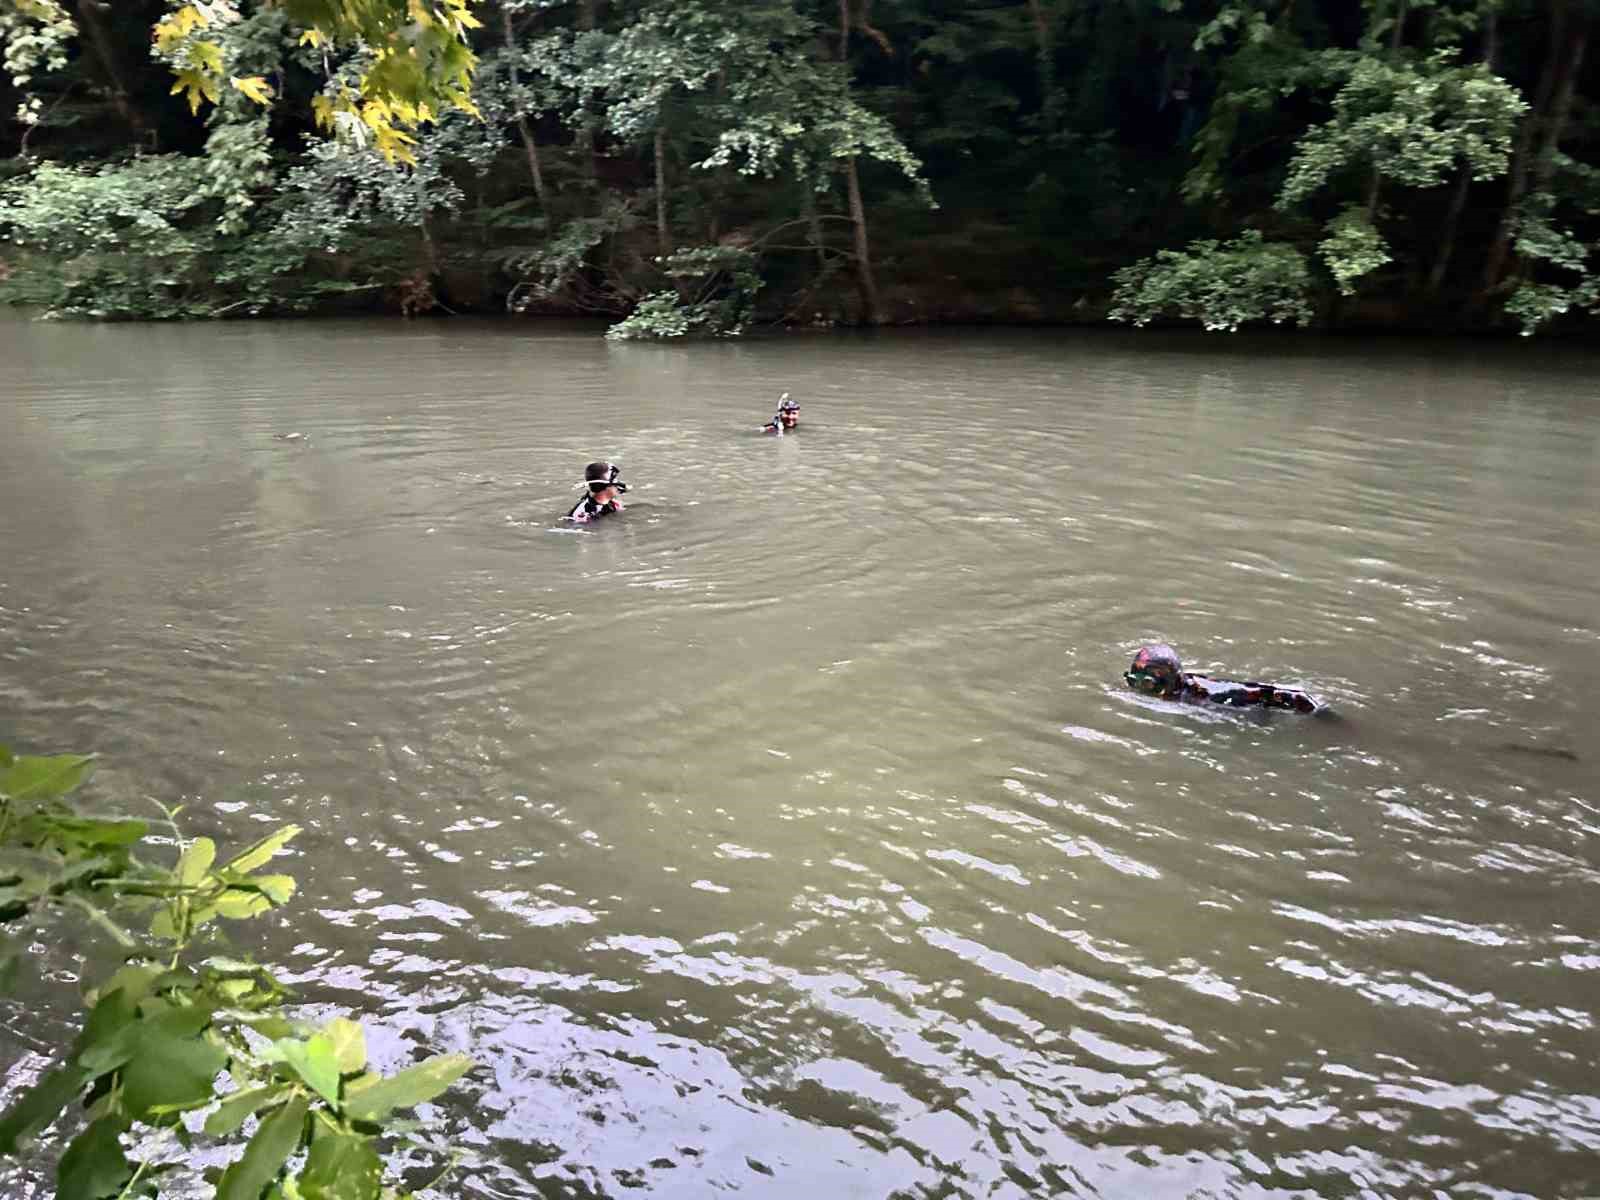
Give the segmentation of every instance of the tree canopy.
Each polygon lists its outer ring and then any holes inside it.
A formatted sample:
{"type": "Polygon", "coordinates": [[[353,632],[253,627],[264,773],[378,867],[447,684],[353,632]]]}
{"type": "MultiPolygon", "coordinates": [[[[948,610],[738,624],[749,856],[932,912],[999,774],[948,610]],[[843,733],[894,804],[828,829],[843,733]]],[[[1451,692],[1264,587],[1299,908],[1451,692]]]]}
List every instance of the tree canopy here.
{"type": "Polygon", "coordinates": [[[1255,321],[1531,330],[1580,320],[1600,302],[1595,250],[1600,233],[1600,79],[1588,46],[1597,11],[1590,0],[743,0],[0,0],[6,69],[0,88],[0,290],[6,298],[77,316],[198,316],[382,305],[406,312],[502,308],[628,317],[618,336],[737,331],[753,321],[1192,320],[1220,330],[1255,321]]]}

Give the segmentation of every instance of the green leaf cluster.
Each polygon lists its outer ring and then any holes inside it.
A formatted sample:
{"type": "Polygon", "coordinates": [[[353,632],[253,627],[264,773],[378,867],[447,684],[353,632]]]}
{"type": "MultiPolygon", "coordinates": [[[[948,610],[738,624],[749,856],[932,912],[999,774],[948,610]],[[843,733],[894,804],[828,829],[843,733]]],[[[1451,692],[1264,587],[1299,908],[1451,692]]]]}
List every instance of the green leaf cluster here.
{"type": "Polygon", "coordinates": [[[17,756],[0,747],[0,927],[7,932],[0,959],[15,968],[28,930],[53,912],[79,916],[109,937],[117,963],[101,981],[85,989],[83,1028],[56,1064],[0,1114],[0,1157],[13,1156],[76,1109],[57,1168],[57,1195],[63,1200],[159,1196],[179,1164],[159,1156],[161,1138],[192,1150],[201,1138],[216,1144],[244,1143],[241,1156],[206,1179],[218,1200],[390,1200],[398,1194],[384,1184],[380,1139],[394,1131],[394,1115],[438,1097],[473,1066],[463,1054],[438,1056],[386,1076],[370,1067],[361,1025],[342,1017],[308,1028],[289,1017],[289,991],[263,966],[217,953],[208,936],[213,921],[244,921],[285,905],[295,889],[292,877],[264,871],[300,831],[286,826],[220,862],[215,844],[204,836],[185,842],[170,864],[153,857],[149,821],[88,809],[73,796],[93,767],[89,756],[17,756]]]}
{"type": "Polygon", "coordinates": [[[660,339],[691,335],[732,336],[741,333],[753,316],[756,295],[762,284],[754,252],[735,246],[682,248],[657,262],[677,289],[658,292],[643,298],[627,318],[608,329],[607,337],[614,340],[660,339]]]}
{"type": "Polygon", "coordinates": [[[1259,322],[1307,324],[1313,315],[1308,300],[1312,282],[1306,258],[1290,245],[1266,242],[1258,230],[1248,230],[1232,241],[1199,240],[1182,251],[1163,251],[1117,272],[1110,319],[1142,326],[1164,317],[1199,321],[1207,330],[1235,332],[1247,323],[1259,322]]]}
{"type": "Polygon", "coordinates": [[[1516,128],[1529,109],[1513,87],[1481,67],[1444,67],[1433,64],[1393,63],[1366,57],[1358,61],[1333,100],[1333,118],[1307,131],[1297,143],[1278,202],[1282,208],[1304,200],[1326,186],[1336,173],[1357,166],[1368,166],[1383,178],[1410,188],[1434,188],[1447,182],[1458,164],[1479,180],[1493,179],[1507,169],[1516,128]]]}
{"type": "MultiPolygon", "coordinates": [[[[873,271],[884,272],[896,319],[967,307],[1058,315],[1097,311],[1110,273],[1159,249],[1265,229],[1306,258],[1314,297],[1384,292],[1384,311],[1491,324],[1504,310],[1535,325],[1589,308],[1585,280],[1553,233],[1592,249],[1600,227],[1581,180],[1596,143],[1592,62],[1573,51],[1594,14],[1557,3],[1509,10],[1489,1],[1221,0],[1215,5],[1080,5],[1061,0],[849,0],[582,0],[167,0],[149,10],[48,0],[0,0],[0,38],[24,114],[8,139],[0,294],[62,315],[133,318],[238,315],[364,305],[638,314],[617,336],[737,327],[666,270],[663,251],[677,244],[752,248],[767,315],[879,319],[873,271]]],[[[1330,319],[1381,311],[1328,303],[1330,319]]]]}
{"type": "Polygon", "coordinates": [[[1520,324],[1522,335],[1529,336],[1550,322],[1573,311],[1600,311],[1600,271],[1591,266],[1597,249],[1557,222],[1557,196],[1547,191],[1531,195],[1520,215],[1515,243],[1518,254],[1539,273],[1539,277],[1523,277],[1506,301],[1505,312],[1520,324]]]}
{"type": "Polygon", "coordinates": [[[1383,239],[1361,207],[1352,206],[1328,223],[1326,237],[1319,243],[1318,251],[1342,295],[1354,294],[1354,281],[1391,261],[1392,257],[1383,239]]]}

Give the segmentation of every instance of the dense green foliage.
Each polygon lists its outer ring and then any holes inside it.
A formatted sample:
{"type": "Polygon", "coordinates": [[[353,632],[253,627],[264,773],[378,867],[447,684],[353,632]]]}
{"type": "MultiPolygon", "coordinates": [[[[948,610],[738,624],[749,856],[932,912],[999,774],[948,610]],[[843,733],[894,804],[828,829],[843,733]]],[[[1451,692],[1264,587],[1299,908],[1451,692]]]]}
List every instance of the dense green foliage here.
{"type": "Polygon", "coordinates": [[[291,876],[261,871],[300,831],[287,826],[221,862],[210,838],[182,839],[170,810],[157,830],[146,819],[90,809],[72,798],[93,764],[86,756],[16,757],[0,746],[0,996],[13,989],[29,956],[24,947],[57,937],[65,921],[99,934],[88,953],[92,984],[84,989],[82,1030],[56,1063],[0,1115],[0,1157],[15,1156],[36,1136],[60,1121],[68,1143],[58,1158],[56,1195],[62,1200],[196,1193],[189,1153],[202,1146],[242,1145],[242,1154],[225,1168],[207,1168],[203,1180],[219,1200],[393,1200],[398,1193],[384,1184],[379,1142],[404,1132],[393,1114],[436,1097],[472,1066],[462,1055],[436,1057],[386,1077],[369,1068],[361,1025],[343,1017],[305,1028],[287,1016],[290,993],[265,966],[228,954],[217,925],[254,918],[286,904],[296,888],[291,876]]]}
{"type": "Polygon", "coordinates": [[[1199,240],[1182,252],[1166,251],[1117,272],[1111,318],[1143,326],[1164,315],[1199,321],[1209,330],[1237,331],[1244,324],[1261,321],[1306,323],[1312,315],[1305,298],[1312,284],[1305,257],[1288,245],[1264,243],[1259,231],[1249,230],[1228,244],[1199,240]]]}
{"type": "Polygon", "coordinates": [[[1600,72],[1589,50],[1595,0],[1069,0],[374,0],[227,0],[0,0],[7,78],[0,82],[0,236],[5,295],[60,313],[134,317],[242,314],[378,304],[406,312],[496,308],[618,316],[620,337],[732,332],[763,319],[829,323],[932,320],[1191,319],[1221,330],[1254,320],[1532,329],[1594,311],[1600,299],[1595,250],[1600,234],[1600,72]]]}

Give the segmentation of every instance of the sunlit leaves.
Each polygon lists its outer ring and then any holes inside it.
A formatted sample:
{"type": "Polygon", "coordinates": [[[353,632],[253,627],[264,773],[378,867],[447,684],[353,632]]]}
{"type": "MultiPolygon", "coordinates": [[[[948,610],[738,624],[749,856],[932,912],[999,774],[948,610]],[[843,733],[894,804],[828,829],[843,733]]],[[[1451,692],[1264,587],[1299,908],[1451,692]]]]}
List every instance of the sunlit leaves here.
{"type": "Polygon", "coordinates": [[[232,86],[242,94],[256,103],[264,105],[269,103],[274,94],[272,87],[265,80],[258,76],[240,77],[235,76],[231,80],[232,86]]]}
{"type": "Polygon", "coordinates": [[[1341,293],[1347,295],[1354,294],[1354,281],[1390,261],[1391,256],[1382,237],[1368,219],[1365,211],[1358,207],[1350,207],[1327,224],[1327,235],[1318,247],[1319,254],[1333,276],[1341,293]]]}
{"type": "Polygon", "coordinates": [[[359,1023],[345,1018],[336,1018],[322,1031],[333,1050],[335,1060],[340,1074],[347,1075],[359,1072],[366,1066],[366,1049],[364,1032],[359,1023]]]}
{"type": "Polygon", "coordinates": [[[1297,144],[1280,197],[1280,206],[1301,201],[1328,184],[1335,173],[1353,165],[1365,165],[1402,186],[1424,188],[1442,185],[1460,164],[1477,179],[1493,178],[1506,170],[1514,132],[1528,107],[1513,87],[1480,68],[1434,68],[1365,59],[1359,63],[1333,100],[1333,119],[1308,131],[1297,144]]]}
{"type": "Polygon", "coordinates": [[[338,1054],[331,1038],[326,1033],[320,1033],[308,1039],[284,1038],[276,1041],[262,1053],[263,1061],[282,1062],[304,1083],[329,1103],[337,1105],[340,1099],[340,1068],[338,1054]]]}
{"type": "Polygon", "coordinates": [[[726,336],[739,334],[753,317],[755,297],[762,285],[756,254],[747,249],[722,245],[680,249],[657,260],[657,265],[678,287],[644,297],[629,316],[607,331],[607,337],[614,340],[681,337],[689,334],[726,336]]]}
{"type": "Polygon", "coordinates": [[[1232,241],[1198,240],[1183,251],[1164,251],[1117,272],[1110,319],[1142,326],[1162,317],[1199,321],[1207,330],[1232,332],[1254,321],[1308,323],[1312,313],[1307,299],[1312,282],[1304,255],[1289,245],[1265,242],[1258,230],[1248,230],[1232,241]]]}
{"type": "Polygon", "coordinates": [[[216,847],[211,839],[202,837],[194,840],[180,857],[176,871],[178,883],[182,886],[194,888],[203,882],[215,859],[216,847]]]}
{"type": "MultiPolygon", "coordinates": [[[[1504,305],[1507,315],[1518,322],[1524,335],[1530,335],[1547,323],[1570,312],[1600,309],[1600,273],[1591,269],[1590,261],[1597,250],[1556,221],[1557,195],[1540,190],[1526,200],[1519,215],[1515,248],[1521,257],[1545,278],[1523,279],[1504,305]]],[[[1582,185],[1593,182],[1588,169],[1569,161],[1563,164],[1569,173],[1576,166],[1576,182],[1582,185]]]]}
{"type": "Polygon", "coordinates": [[[157,49],[163,53],[171,53],[177,50],[185,38],[199,30],[207,28],[210,23],[209,16],[196,4],[182,4],[155,25],[153,34],[157,49]]]}
{"type": "Polygon", "coordinates": [[[480,25],[468,0],[371,0],[358,6],[339,0],[282,0],[292,22],[312,35],[308,44],[361,46],[365,51],[360,71],[352,84],[334,82],[313,105],[313,114],[320,127],[371,145],[390,162],[415,162],[413,131],[451,108],[476,113],[470,92],[477,61],[467,42],[469,32],[480,25]]]}
{"type": "Polygon", "coordinates": [[[157,56],[170,64],[174,79],[170,94],[183,95],[192,113],[197,113],[203,102],[217,103],[226,68],[223,45],[217,40],[212,28],[239,21],[238,11],[232,3],[180,3],[152,28],[153,48],[157,56]]]}
{"type": "Polygon", "coordinates": [[[261,839],[226,862],[223,871],[241,874],[248,874],[264,865],[284,849],[301,831],[301,826],[288,825],[261,839]]]}
{"type": "Polygon", "coordinates": [[[11,0],[0,4],[0,52],[12,85],[22,98],[16,111],[18,121],[25,126],[37,125],[44,116],[43,99],[31,89],[36,76],[62,71],[68,65],[68,47],[77,33],[76,23],[60,0],[11,0]]]}
{"type": "Polygon", "coordinates": [[[398,1109],[408,1109],[435,1098],[473,1067],[473,1061],[465,1055],[455,1054],[436,1057],[406,1069],[388,1078],[374,1078],[363,1086],[353,1084],[345,1101],[344,1109],[352,1119],[365,1122],[381,1121],[398,1109]]]}
{"type": "Polygon", "coordinates": [[[189,103],[189,112],[200,112],[200,105],[204,101],[210,101],[216,104],[216,83],[196,70],[179,70],[173,78],[173,96],[181,92],[189,103]]]}
{"type": "MultiPolygon", "coordinates": [[[[466,39],[479,24],[468,0],[282,0],[278,6],[299,31],[298,43],[314,49],[344,47],[361,51],[363,67],[351,83],[332,86],[312,108],[317,124],[334,133],[349,131],[337,118],[342,113],[365,129],[373,145],[390,161],[413,161],[414,139],[407,133],[451,108],[476,112],[470,94],[476,59],[466,39]]],[[[239,50],[230,31],[247,19],[236,0],[180,1],[152,29],[155,54],[171,64],[174,75],[173,95],[182,94],[194,113],[206,102],[218,105],[225,83],[255,105],[270,105],[275,91],[262,76],[237,70],[239,50]]]]}

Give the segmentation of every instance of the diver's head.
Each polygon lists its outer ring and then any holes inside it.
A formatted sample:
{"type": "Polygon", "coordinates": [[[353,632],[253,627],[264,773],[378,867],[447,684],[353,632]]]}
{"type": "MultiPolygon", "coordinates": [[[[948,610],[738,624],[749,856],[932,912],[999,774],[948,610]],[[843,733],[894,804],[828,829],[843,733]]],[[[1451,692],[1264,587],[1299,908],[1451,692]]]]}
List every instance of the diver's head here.
{"type": "Polygon", "coordinates": [[[608,462],[592,462],[585,467],[585,482],[591,497],[598,503],[603,504],[615,499],[619,494],[627,491],[627,485],[620,480],[620,467],[608,462]]]}
{"type": "Polygon", "coordinates": [[[784,429],[792,429],[797,426],[799,415],[799,406],[797,402],[791,399],[789,393],[785,392],[781,395],[777,415],[778,422],[784,429]]]}
{"type": "Polygon", "coordinates": [[[1181,661],[1173,648],[1163,642],[1140,647],[1124,677],[1130,687],[1143,693],[1160,696],[1175,696],[1181,691],[1183,684],[1183,673],[1181,661]]]}

